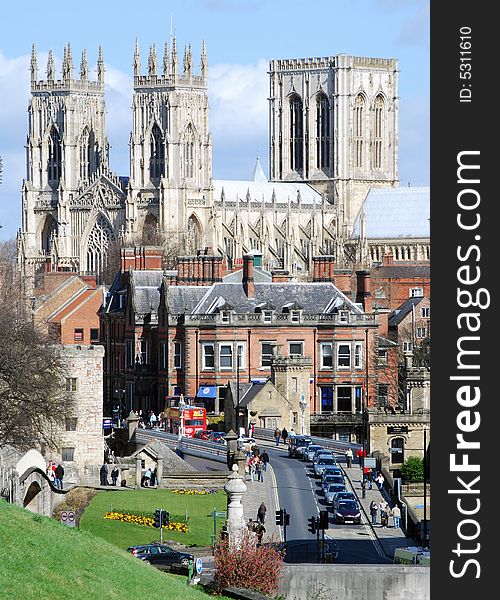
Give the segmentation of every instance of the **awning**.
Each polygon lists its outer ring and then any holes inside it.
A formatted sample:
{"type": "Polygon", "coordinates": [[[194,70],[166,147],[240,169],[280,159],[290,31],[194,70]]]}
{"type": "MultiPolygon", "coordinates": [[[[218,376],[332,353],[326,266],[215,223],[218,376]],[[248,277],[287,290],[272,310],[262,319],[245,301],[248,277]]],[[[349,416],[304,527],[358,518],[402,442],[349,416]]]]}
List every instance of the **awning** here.
{"type": "Polygon", "coordinates": [[[216,398],[217,396],[217,390],[216,386],[200,386],[197,393],[196,397],[199,398],[216,398]]]}

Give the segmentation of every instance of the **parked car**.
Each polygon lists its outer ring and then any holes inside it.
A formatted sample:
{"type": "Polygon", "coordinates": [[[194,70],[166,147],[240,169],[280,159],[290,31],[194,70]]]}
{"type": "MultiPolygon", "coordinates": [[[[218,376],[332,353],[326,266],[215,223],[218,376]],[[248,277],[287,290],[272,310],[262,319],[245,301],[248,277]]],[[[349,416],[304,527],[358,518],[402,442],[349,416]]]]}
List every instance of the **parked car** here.
{"type": "Polygon", "coordinates": [[[199,439],[204,440],[208,440],[210,435],[213,432],[209,430],[199,430],[195,432],[193,437],[199,439]]]}
{"type": "Polygon", "coordinates": [[[315,463],[322,457],[329,457],[335,459],[336,464],[336,460],[332,452],[332,451],[323,448],[322,450],[318,450],[315,454],[312,462],[315,463]]]}
{"type": "Polygon", "coordinates": [[[252,447],[257,445],[257,441],[253,438],[244,436],[237,438],[237,448],[246,452],[251,451],[252,447]]]}
{"type": "Polygon", "coordinates": [[[337,493],[346,491],[345,484],[341,483],[332,483],[328,485],[325,491],[325,500],[327,504],[333,504],[333,498],[337,493]]]}
{"type": "Polygon", "coordinates": [[[326,490],[330,484],[337,484],[344,485],[345,487],[345,482],[343,477],[335,474],[331,474],[333,475],[328,475],[322,478],[321,486],[324,494],[326,490]]]}
{"type": "Polygon", "coordinates": [[[305,461],[312,462],[315,452],[318,450],[325,449],[320,445],[311,443],[311,444],[306,447],[304,451],[303,458],[305,461]]]}
{"type": "Polygon", "coordinates": [[[311,440],[308,440],[307,443],[295,445],[295,452],[294,456],[299,459],[303,459],[304,453],[309,445],[311,444],[311,440]]]}
{"type": "Polygon", "coordinates": [[[361,513],[360,508],[357,502],[352,500],[347,500],[337,499],[333,505],[333,513],[334,521],[339,524],[348,523],[361,524],[361,513]]]}
{"type": "Polygon", "coordinates": [[[334,495],[332,504],[333,504],[338,500],[350,500],[357,501],[357,497],[356,496],[353,492],[345,491],[342,491],[338,492],[334,495]]]}
{"type": "Polygon", "coordinates": [[[190,560],[194,560],[194,555],[187,553],[178,551],[164,544],[152,543],[153,544],[140,545],[128,547],[127,550],[134,556],[159,569],[166,570],[187,570],[190,560]]]}
{"type": "Polygon", "coordinates": [[[336,465],[336,461],[333,457],[329,457],[328,456],[324,457],[319,457],[318,461],[314,464],[314,472],[317,477],[321,476],[323,470],[329,466],[333,466],[336,465]]]}
{"type": "Polygon", "coordinates": [[[208,440],[216,443],[227,444],[225,437],[226,436],[225,432],[221,432],[211,431],[207,439],[209,439],[208,440]]]}
{"type": "Polygon", "coordinates": [[[294,435],[296,436],[289,437],[288,452],[289,456],[292,457],[296,456],[296,452],[299,447],[305,447],[312,443],[310,437],[306,436],[298,435],[294,435]]]}

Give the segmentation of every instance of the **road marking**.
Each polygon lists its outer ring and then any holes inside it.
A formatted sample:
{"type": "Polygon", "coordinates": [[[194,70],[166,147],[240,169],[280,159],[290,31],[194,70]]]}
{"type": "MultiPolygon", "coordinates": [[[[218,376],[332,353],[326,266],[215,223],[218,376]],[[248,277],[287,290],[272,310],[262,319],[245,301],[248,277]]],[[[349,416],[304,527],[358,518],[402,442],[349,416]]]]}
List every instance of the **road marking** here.
{"type": "MultiPolygon", "coordinates": [[[[271,472],[272,486],[274,490],[275,502],[276,511],[280,506],[277,484],[277,482],[275,476],[273,467],[268,462],[268,468],[270,468],[271,472]]],[[[277,526],[278,531],[279,533],[280,541],[283,541],[282,527],[281,526],[277,526]]]]}

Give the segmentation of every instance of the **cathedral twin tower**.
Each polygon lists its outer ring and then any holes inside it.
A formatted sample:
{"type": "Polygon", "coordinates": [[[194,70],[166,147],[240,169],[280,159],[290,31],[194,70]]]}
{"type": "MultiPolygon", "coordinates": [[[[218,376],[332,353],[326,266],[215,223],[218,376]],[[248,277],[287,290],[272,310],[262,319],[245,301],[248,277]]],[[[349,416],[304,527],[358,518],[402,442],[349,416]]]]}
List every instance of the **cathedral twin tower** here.
{"type": "Polygon", "coordinates": [[[146,74],[142,74],[138,43],[134,53],[134,86],[129,177],[120,177],[110,172],[104,94],[104,61],[99,47],[96,80],[90,80],[86,52],[82,52],[78,79],[73,77],[74,68],[70,44],[64,50],[61,79],[56,78],[52,51],[48,56],[45,79],[39,80],[35,48],[31,58],[31,92],[27,146],[27,177],[23,184],[23,213],[18,253],[23,273],[30,278],[42,269],[71,271],[101,275],[110,246],[113,242],[134,243],[152,233],[189,253],[208,246],[231,262],[253,249],[262,252],[265,266],[306,273],[315,254],[339,253],[369,187],[397,186],[397,60],[338,56],[327,58],[270,61],[270,182],[257,164],[253,181],[212,180],[212,143],[208,125],[207,58],[204,40],[198,72],[194,72],[191,46],[185,48],[181,67],[174,37],[170,48],[165,44],[160,68],[155,46],[150,47],[146,74]]]}

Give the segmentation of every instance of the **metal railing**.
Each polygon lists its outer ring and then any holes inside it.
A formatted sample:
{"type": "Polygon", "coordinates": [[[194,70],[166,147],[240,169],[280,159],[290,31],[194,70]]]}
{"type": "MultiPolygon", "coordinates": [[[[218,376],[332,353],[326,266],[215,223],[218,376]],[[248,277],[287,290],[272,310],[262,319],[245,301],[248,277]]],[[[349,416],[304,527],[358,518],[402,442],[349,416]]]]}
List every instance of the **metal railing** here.
{"type": "Polygon", "coordinates": [[[227,446],[219,443],[193,438],[181,437],[177,435],[154,429],[138,429],[135,430],[135,438],[137,442],[143,443],[147,443],[153,439],[160,440],[170,447],[180,451],[181,453],[208,459],[223,463],[227,463],[227,446]]]}
{"type": "MultiPolygon", "coordinates": [[[[338,440],[333,440],[333,439],[309,435],[308,437],[312,440],[312,443],[317,444],[329,449],[343,453],[350,447],[355,452],[362,448],[361,444],[350,442],[346,442],[338,440]]],[[[255,428],[254,433],[255,439],[261,439],[267,441],[274,441],[274,429],[255,428]]]]}

